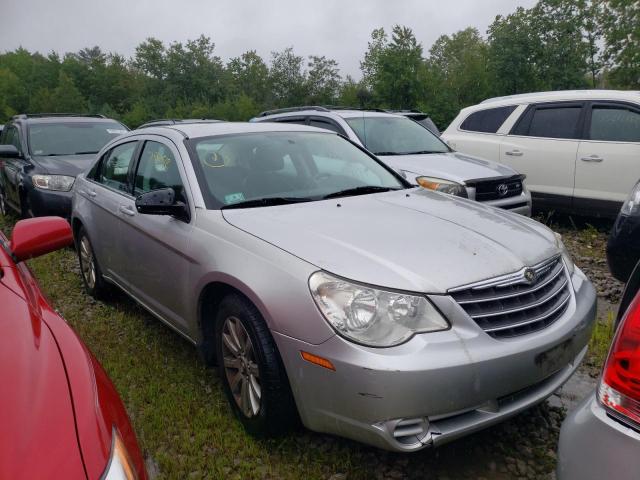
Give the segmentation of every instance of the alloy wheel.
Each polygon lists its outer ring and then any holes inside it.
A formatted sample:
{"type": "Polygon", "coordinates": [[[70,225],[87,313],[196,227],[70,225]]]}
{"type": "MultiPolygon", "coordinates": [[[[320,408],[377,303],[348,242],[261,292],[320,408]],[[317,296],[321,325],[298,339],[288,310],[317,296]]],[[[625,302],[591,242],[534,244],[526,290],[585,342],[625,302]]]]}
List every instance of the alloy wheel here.
{"type": "Polygon", "coordinates": [[[83,236],[80,242],[80,255],[81,271],[89,289],[93,289],[96,284],[96,271],[94,258],[91,246],[88,237],[83,236]]]}
{"type": "Polygon", "coordinates": [[[230,316],[225,320],[222,331],[222,352],[225,372],[231,392],[237,405],[246,417],[250,418],[257,415],[260,410],[261,402],[261,390],[259,370],[253,344],[246,329],[237,317],[230,316]]]}

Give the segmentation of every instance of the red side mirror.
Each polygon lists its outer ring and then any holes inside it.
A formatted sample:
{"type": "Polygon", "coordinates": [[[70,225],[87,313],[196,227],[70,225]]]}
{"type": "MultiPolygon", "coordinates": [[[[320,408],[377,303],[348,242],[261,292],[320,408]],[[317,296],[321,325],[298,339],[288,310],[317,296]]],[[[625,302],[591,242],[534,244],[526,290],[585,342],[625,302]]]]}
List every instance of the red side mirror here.
{"type": "Polygon", "coordinates": [[[70,245],[74,242],[71,228],[68,222],[62,218],[54,216],[34,218],[20,221],[15,224],[11,237],[10,248],[17,262],[43,255],[70,245]]]}

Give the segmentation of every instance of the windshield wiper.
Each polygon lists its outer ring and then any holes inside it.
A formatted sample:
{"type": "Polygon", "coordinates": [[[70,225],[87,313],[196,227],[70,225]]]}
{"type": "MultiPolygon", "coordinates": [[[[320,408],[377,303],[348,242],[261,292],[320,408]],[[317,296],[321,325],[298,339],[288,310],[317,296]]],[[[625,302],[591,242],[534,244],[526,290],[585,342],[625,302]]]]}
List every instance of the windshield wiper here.
{"type": "Polygon", "coordinates": [[[75,152],[74,155],[91,154],[95,154],[99,152],[97,151],[81,151],[79,152],[75,152]]]}
{"type": "Polygon", "coordinates": [[[399,152],[387,151],[381,151],[377,152],[373,152],[374,155],[383,155],[381,156],[388,155],[396,155],[400,154],[399,152]]]}
{"type": "Polygon", "coordinates": [[[410,155],[429,154],[442,153],[446,153],[446,152],[434,150],[421,150],[423,151],[419,151],[403,152],[397,153],[397,155],[410,155]]]}
{"type": "Polygon", "coordinates": [[[325,199],[338,198],[338,197],[358,195],[391,191],[399,190],[403,188],[396,188],[377,186],[360,186],[331,193],[321,198],[325,199]]]}
{"type": "Polygon", "coordinates": [[[262,207],[282,205],[313,201],[309,198],[299,197],[264,197],[266,198],[253,199],[222,206],[221,209],[243,208],[262,207]]]}

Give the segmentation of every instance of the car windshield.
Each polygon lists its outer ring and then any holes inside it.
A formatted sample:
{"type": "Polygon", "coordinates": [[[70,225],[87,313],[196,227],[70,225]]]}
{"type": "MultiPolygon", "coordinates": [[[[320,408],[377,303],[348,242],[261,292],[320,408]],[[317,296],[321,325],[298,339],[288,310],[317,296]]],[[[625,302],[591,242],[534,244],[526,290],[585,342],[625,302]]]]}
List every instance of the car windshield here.
{"type": "Polygon", "coordinates": [[[112,139],[127,132],[124,126],[116,122],[76,122],[36,123],[29,125],[29,146],[31,154],[35,156],[58,156],[96,153],[107,143],[112,139]]]}
{"type": "Polygon", "coordinates": [[[364,116],[345,119],[366,148],[377,155],[401,155],[431,153],[443,153],[451,151],[442,141],[428,130],[415,122],[405,117],[383,116],[364,116]]]}
{"type": "Polygon", "coordinates": [[[267,132],[200,138],[189,140],[193,163],[208,209],[255,207],[277,205],[380,192],[407,188],[407,184],[371,157],[345,139],[333,134],[305,132],[267,132]]]}

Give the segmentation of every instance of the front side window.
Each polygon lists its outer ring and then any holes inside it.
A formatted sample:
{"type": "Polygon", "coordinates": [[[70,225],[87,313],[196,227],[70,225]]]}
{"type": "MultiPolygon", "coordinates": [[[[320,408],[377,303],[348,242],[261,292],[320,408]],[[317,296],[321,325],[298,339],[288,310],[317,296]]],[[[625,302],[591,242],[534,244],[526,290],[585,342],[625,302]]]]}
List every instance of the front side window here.
{"type": "Polygon", "coordinates": [[[504,122],[515,109],[515,105],[487,109],[475,112],[471,114],[464,120],[460,126],[461,131],[462,130],[485,133],[496,133],[504,122]]]}
{"type": "Polygon", "coordinates": [[[572,106],[540,107],[532,107],[529,111],[525,113],[521,120],[514,128],[512,133],[517,135],[549,138],[568,139],[575,139],[580,138],[580,131],[579,126],[582,109],[582,105],[571,105],[572,106]]]}
{"type": "Polygon", "coordinates": [[[103,157],[98,174],[97,181],[102,184],[113,189],[129,193],[130,191],[128,179],[129,168],[137,146],[137,142],[131,142],[116,146],[112,149],[103,157]]]}
{"type": "Polygon", "coordinates": [[[137,196],[150,191],[163,188],[171,188],[175,191],[177,200],[185,201],[184,191],[184,187],[175,158],[169,147],[161,143],[153,141],[146,141],[143,148],[137,168],[134,185],[134,195],[137,196]]]}
{"type": "Polygon", "coordinates": [[[345,134],[340,127],[334,123],[330,121],[319,118],[310,118],[309,125],[313,127],[325,129],[333,132],[338,133],[345,134]]]}
{"type": "Polygon", "coordinates": [[[405,188],[405,183],[367,154],[346,140],[333,134],[302,132],[268,132],[193,139],[189,141],[195,171],[208,208],[213,209],[254,200],[275,199],[297,201],[313,201],[343,194],[366,193],[405,188]]]}
{"type": "Polygon", "coordinates": [[[19,130],[14,126],[10,126],[7,130],[6,135],[4,139],[4,143],[15,146],[19,153],[23,152],[19,136],[19,130]]]}
{"type": "Polygon", "coordinates": [[[428,130],[415,122],[405,117],[381,116],[363,116],[345,119],[366,148],[377,155],[401,155],[435,153],[444,153],[450,151],[448,147],[441,140],[428,130]]]}
{"type": "Polygon", "coordinates": [[[116,122],[74,121],[76,122],[36,123],[29,125],[28,134],[29,149],[33,156],[60,156],[94,154],[101,150],[108,142],[127,131],[124,126],[116,122]]]}
{"type": "Polygon", "coordinates": [[[610,141],[629,142],[640,142],[640,113],[634,110],[622,107],[594,106],[591,115],[591,123],[588,137],[592,140],[610,141]]]}

